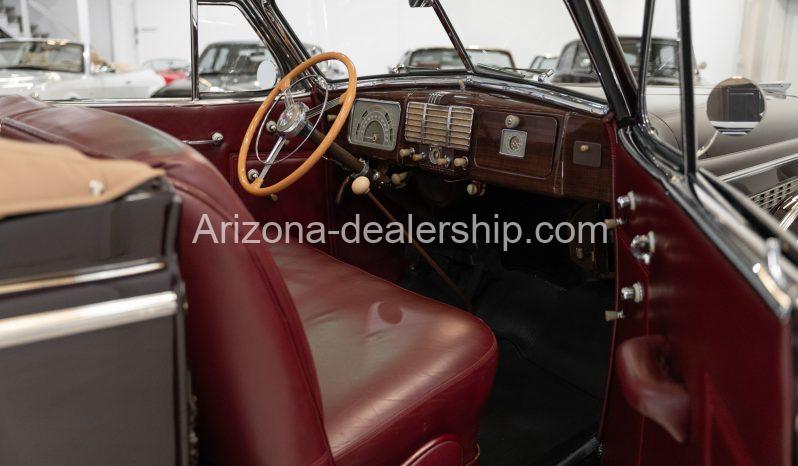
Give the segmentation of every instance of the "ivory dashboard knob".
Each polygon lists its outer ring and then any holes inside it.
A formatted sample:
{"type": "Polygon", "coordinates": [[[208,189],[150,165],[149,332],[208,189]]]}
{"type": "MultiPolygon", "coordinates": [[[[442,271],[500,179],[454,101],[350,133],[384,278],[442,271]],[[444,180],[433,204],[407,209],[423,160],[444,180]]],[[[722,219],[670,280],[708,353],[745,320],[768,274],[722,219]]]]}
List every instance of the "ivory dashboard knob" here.
{"type": "Polygon", "coordinates": [[[351,187],[352,192],[357,195],[363,195],[369,193],[371,181],[367,177],[363,176],[359,176],[352,182],[351,187]]]}
{"type": "Polygon", "coordinates": [[[415,149],[413,148],[406,148],[400,150],[399,153],[400,158],[404,159],[405,158],[413,156],[415,153],[415,149]]]}
{"type": "Polygon", "coordinates": [[[401,173],[396,173],[391,175],[391,180],[392,184],[398,186],[404,183],[408,176],[408,172],[403,172],[401,173]]]}
{"type": "Polygon", "coordinates": [[[453,163],[454,167],[460,168],[464,168],[468,165],[469,161],[467,157],[458,157],[453,160],[453,163]]]}
{"type": "Polygon", "coordinates": [[[412,159],[414,162],[418,162],[422,161],[425,157],[426,156],[422,153],[415,153],[412,155],[412,159]]]}

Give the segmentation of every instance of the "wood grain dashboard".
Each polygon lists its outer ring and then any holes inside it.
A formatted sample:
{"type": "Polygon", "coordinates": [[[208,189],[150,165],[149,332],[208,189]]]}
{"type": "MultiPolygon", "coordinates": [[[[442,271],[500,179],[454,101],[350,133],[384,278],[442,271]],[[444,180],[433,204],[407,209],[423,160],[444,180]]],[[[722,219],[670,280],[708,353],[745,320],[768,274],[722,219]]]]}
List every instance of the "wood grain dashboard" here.
{"type": "Polygon", "coordinates": [[[499,93],[457,89],[371,90],[358,92],[358,97],[399,103],[403,111],[395,149],[389,151],[363,147],[350,143],[343,132],[337,142],[358,157],[389,162],[395,167],[391,170],[419,169],[436,173],[450,179],[473,180],[488,184],[555,196],[611,202],[610,138],[601,117],[537,101],[499,93]],[[405,139],[405,120],[409,101],[447,106],[463,106],[475,109],[470,147],[466,150],[448,150],[449,160],[466,159],[465,166],[457,166],[453,163],[442,165],[430,162],[426,153],[430,147],[405,139]],[[411,149],[417,154],[416,161],[402,149],[411,149]]]}

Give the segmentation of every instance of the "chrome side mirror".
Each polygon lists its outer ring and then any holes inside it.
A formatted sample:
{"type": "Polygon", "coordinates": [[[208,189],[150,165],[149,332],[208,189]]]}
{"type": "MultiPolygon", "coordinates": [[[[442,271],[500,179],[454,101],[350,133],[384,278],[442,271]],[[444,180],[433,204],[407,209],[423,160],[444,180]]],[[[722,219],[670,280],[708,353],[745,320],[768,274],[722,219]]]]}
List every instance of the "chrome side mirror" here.
{"type": "Polygon", "coordinates": [[[731,136],[745,136],[755,129],[765,116],[766,108],[766,102],[764,93],[755,83],[748,79],[740,77],[733,77],[722,82],[713,89],[709,96],[707,104],[707,117],[719,134],[731,136]]]}
{"type": "Polygon", "coordinates": [[[273,88],[280,78],[280,72],[276,64],[272,61],[271,57],[266,57],[259,65],[257,71],[257,83],[261,89],[269,89],[273,88]]]}

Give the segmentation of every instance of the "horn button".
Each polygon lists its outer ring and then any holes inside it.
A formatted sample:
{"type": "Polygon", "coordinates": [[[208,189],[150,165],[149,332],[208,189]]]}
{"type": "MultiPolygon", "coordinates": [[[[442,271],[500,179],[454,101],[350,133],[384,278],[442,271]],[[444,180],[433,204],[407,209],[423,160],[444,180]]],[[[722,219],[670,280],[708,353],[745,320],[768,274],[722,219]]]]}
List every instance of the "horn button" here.
{"type": "Polygon", "coordinates": [[[306,122],[306,115],[309,108],[303,103],[300,102],[287,105],[287,106],[278,119],[276,125],[276,130],[279,135],[287,139],[295,138],[302,130],[305,126],[306,122]]]}

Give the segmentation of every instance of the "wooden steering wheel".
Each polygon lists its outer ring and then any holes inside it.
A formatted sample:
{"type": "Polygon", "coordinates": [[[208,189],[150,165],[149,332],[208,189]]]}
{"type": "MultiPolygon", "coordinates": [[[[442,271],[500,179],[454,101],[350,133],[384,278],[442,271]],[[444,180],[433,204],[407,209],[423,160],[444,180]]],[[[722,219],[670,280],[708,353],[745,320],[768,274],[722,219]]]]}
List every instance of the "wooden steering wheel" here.
{"type": "MultiPolygon", "coordinates": [[[[325,153],[343,128],[355,100],[357,80],[355,67],[346,55],[336,52],[327,52],[312,57],[299,65],[278,82],[258,109],[246,131],[238,156],[237,167],[238,180],[248,193],[258,196],[267,196],[278,193],[296,182],[312,168],[325,153]],[[339,97],[342,107],[326,135],[310,156],[295,170],[283,179],[271,185],[263,186],[264,179],[286,142],[303,132],[309,130],[308,108],[303,103],[294,101],[290,94],[293,79],[315,65],[326,60],[336,60],[344,64],[348,72],[348,83],[346,91],[339,97]],[[265,115],[270,112],[280,93],[284,94],[285,109],[270,130],[278,134],[279,138],[272,151],[264,163],[264,167],[259,176],[250,182],[247,172],[247,159],[252,141],[260,127],[265,115]]],[[[326,109],[322,108],[319,118],[326,109]]]]}

